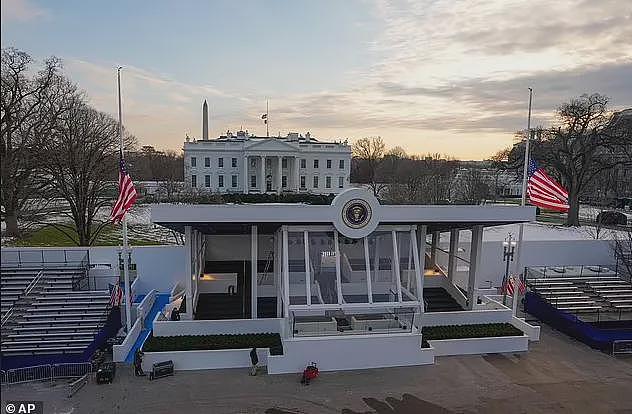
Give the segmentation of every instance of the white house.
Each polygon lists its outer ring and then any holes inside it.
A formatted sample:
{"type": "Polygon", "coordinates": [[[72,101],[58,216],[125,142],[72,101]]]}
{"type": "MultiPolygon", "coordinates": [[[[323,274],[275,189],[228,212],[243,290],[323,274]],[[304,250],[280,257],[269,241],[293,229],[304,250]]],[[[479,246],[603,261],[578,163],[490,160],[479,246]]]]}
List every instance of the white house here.
{"type": "MultiPolygon", "coordinates": [[[[328,142],[320,141],[312,137],[309,132],[304,135],[290,133],[284,137],[262,137],[251,135],[247,131],[229,132],[215,139],[208,139],[208,130],[207,123],[203,122],[202,140],[187,140],[184,144],[184,179],[187,188],[213,192],[262,193],[302,192],[321,194],[336,194],[349,187],[351,156],[351,146],[346,142],[328,142]]],[[[205,101],[204,119],[206,120],[206,103],[205,101]]]]}

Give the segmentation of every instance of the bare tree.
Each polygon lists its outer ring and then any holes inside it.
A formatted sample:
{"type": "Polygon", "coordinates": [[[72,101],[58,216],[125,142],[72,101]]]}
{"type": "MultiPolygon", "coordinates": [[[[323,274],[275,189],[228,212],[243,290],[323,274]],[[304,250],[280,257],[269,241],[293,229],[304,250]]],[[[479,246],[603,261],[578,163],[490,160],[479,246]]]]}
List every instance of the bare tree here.
{"type": "Polygon", "coordinates": [[[361,177],[360,182],[366,180],[373,192],[375,196],[379,196],[380,192],[384,189],[385,185],[380,179],[379,169],[384,159],[386,146],[380,136],[377,137],[363,138],[355,142],[352,147],[353,157],[357,159],[358,173],[361,177]]]}
{"type": "Polygon", "coordinates": [[[455,182],[456,196],[456,200],[470,204],[479,204],[485,201],[490,195],[490,187],[488,181],[484,175],[484,172],[477,168],[468,168],[461,171],[455,182]]]}
{"type": "Polygon", "coordinates": [[[628,228],[625,230],[621,230],[614,233],[614,238],[612,242],[612,247],[616,259],[619,272],[621,275],[632,281],[632,228],[628,228]]]}
{"type": "MultiPolygon", "coordinates": [[[[569,191],[569,209],[566,224],[570,226],[579,226],[579,208],[580,196],[584,196],[592,182],[604,172],[612,169],[619,165],[632,165],[632,158],[629,152],[632,129],[629,122],[622,122],[608,110],[608,98],[598,94],[581,96],[561,105],[557,111],[557,125],[534,133],[532,144],[532,156],[555,178],[569,191]]],[[[512,150],[508,160],[515,168],[520,169],[519,165],[524,156],[524,143],[520,142],[512,150]]]]}
{"type": "MultiPolygon", "coordinates": [[[[119,142],[117,122],[108,115],[89,107],[80,97],[76,97],[69,109],[61,118],[58,126],[51,138],[44,143],[44,149],[47,153],[47,160],[42,167],[45,172],[51,179],[51,187],[68,203],[69,211],[62,213],[73,221],[74,226],[64,223],[51,224],[81,246],[92,245],[103,228],[108,224],[108,220],[98,220],[97,215],[101,209],[108,212],[113,197],[116,193],[115,182],[118,174],[119,142]]],[[[127,136],[128,148],[133,142],[133,137],[127,136]]]]}
{"type": "Polygon", "coordinates": [[[37,221],[48,204],[49,196],[44,190],[48,189],[48,180],[40,175],[38,167],[46,156],[42,149],[42,143],[47,139],[58,119],[67,109],[66,101],[75,93],[75,87],[59,73],[61,66],[59,59],[51,58],[43,62],[43,66],[40,71],[32,75],[30,71],[33,61],[29,55],[14,48],[2,49],[1,78],[1,135],[2,139],[1,158],[1,189],[2,217],[6,224],[6,233],[10,236],[16,236],[20,234],[19,221],[23,226],[27,222],[37,221]]]}

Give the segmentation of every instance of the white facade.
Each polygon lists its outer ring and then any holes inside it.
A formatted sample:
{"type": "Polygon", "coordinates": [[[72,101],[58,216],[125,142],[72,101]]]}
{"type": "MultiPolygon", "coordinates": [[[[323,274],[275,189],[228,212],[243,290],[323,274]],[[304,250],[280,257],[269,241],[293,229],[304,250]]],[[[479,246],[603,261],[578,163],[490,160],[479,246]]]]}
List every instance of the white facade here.
{"type": "Polygon", "coordinates": [[[220,193],[266,193],[299,192],[321,194],[337,194],[350,186],[351,148],[346,142],[323,142],[315,140],[308,133],[304,136],[292,132],[285,137],[255,137],[242,130],[234,134],[229,133],[216,139],[187,141],[184,145],[184,171],[185,185],[187,189],[220,193]]]}

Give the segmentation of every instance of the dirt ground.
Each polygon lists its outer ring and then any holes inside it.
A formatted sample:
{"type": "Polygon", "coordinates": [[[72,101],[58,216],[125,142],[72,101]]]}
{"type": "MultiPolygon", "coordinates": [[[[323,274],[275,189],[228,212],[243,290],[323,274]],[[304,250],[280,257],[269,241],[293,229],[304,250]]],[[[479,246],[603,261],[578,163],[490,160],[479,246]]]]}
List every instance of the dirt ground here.
{"type": "Polygon", "coordinates": [[[185,372],[177,372],[175,376],[154,381],[133,377],[131,367],[120,366],[114,383],[110,385],[89,384],[70,399],[66,398],[64,384],[39,383],[9,386],[2,389],[2,400],[44,400],[44,413],[262,413],[271,414],[324,413],[357,414],[478,413],[632,413],[632,357],[614,358],[594,350],[543,325],[540,343],[532,343],[529,353],[436,358],[436,365],[324,373],[309,386],[299,385],[299,375],[261,375],[251,378],[246,369],[185,372]]]}

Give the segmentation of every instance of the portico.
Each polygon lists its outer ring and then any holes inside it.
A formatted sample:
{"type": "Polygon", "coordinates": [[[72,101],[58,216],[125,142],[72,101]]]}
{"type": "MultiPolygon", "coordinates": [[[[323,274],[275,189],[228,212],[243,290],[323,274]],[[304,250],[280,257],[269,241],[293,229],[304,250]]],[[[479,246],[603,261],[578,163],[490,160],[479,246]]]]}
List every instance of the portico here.
{"type": "Polygon", "coordinates": [[[265,193],[274,192],[278,194],[284,191],[293,191],[295,192],[299,190],[299,160],[296,155],[288,154],[281,154],[270,152],[254,152],[248,151],[244,157],[244,165],[247,165],[247,173],[243,176],[244,182],[243,184],[246,189],[245,193],[265,193]]]}

